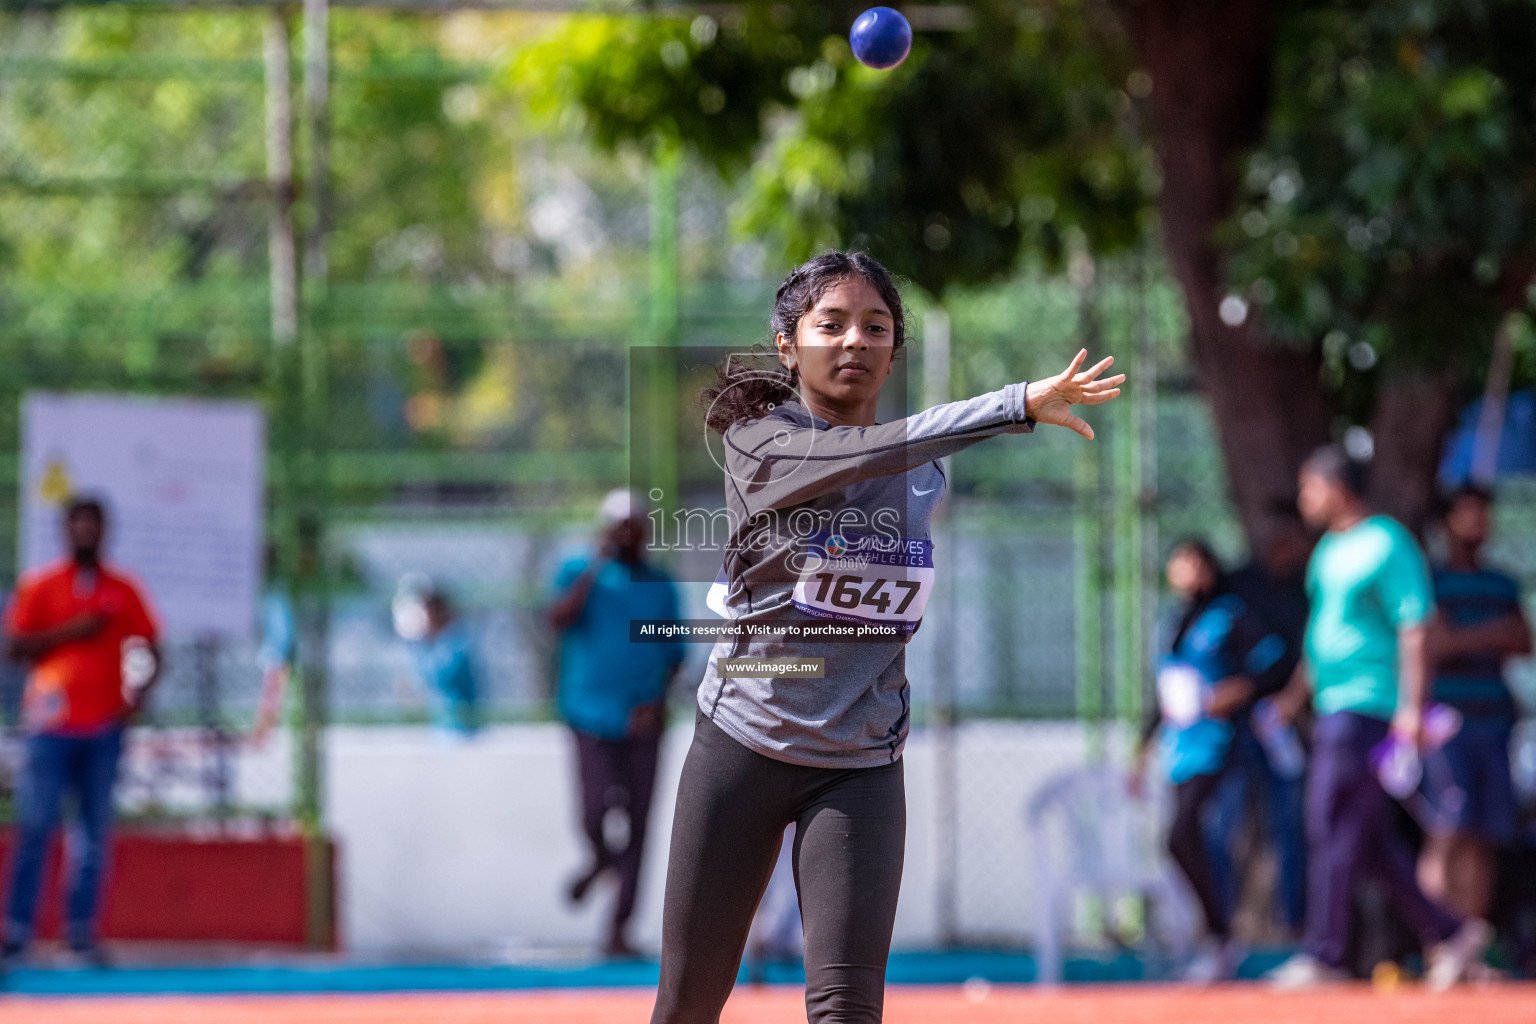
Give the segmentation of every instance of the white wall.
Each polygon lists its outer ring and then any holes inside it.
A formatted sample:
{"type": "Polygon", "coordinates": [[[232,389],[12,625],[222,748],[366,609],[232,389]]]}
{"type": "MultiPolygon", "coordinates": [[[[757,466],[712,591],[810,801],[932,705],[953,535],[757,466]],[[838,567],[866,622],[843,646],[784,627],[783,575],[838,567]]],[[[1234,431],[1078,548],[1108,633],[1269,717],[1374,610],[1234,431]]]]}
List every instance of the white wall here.
{"type": "MultiPolygon", "coordinates": [[[[582,908],[566,907],[562,891],[581,863],[572,746],[565,729],[551,724],[497,727],[468,743],[452,746],[427,727],[336,727],[327,735],[326,804],[329,826],[339,842],[342,941],[356,954],[510,954],[557,947],[589,947],[601,934],[612,889],[597,889],[582,908]]],[[[963,726],[958,735],[957,915],[966,933],[1021,939],[1028,934],[1031,910],[1030,855],[1021,813],[1028,795],[1051,773],[1083,763],[1089,751],[1087,729],[1076,723],[989,722],[963,726]]],[[[927,946],[939,940],[936,845],[935,758],[930,736],[919,729],[905,751],[909,826],[903,891],[895,929],[898,946],[927,946]]],[[[633,938],[643,949],[659,947],[661,901],[676,782],[693,727],[672,728],[665,740],[633,938]]]]}

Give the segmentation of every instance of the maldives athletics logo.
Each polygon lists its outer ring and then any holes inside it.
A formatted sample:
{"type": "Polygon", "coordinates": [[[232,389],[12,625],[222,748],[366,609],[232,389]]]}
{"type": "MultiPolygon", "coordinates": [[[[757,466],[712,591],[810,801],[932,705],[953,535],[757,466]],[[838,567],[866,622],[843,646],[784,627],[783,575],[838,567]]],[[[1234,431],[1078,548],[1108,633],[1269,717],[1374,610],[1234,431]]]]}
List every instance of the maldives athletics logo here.
{"type": "Polygon", "coordinates": [[[845,554],[848,549],[847,541],[842,535],[834,534],[828,537],[823,546],[827,558],[838,558],[845,554]]]}

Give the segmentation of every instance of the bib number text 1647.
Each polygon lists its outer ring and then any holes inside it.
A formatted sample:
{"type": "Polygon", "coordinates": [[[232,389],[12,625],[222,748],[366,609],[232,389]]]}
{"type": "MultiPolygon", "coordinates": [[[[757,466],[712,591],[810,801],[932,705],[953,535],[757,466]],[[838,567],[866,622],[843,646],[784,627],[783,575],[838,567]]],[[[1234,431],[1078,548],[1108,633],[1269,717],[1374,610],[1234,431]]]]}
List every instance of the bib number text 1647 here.
{"type": "Polygon", "coordinates": [[[914,580],[891,580],[880,578],[869,580],[857,575],[834,575],[830,573],[818,573],[811,578],[819,583],[814,598],[817,603],[827,602],[836,607],[852,610],[865,606],[874,608],[878,613],[899,615],[905,612],[922,589],[922,583],[914,580]],[[887,583],[893,584],[900,595],[900,603],[893,609],[889,608],[898,595],[886,592],[887,583]]]}

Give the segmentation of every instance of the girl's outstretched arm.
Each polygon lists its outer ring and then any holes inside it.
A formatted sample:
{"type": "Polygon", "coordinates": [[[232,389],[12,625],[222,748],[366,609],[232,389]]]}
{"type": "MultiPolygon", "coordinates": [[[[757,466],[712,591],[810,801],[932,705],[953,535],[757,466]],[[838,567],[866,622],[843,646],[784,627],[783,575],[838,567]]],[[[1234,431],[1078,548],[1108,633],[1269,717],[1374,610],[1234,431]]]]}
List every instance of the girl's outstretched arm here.
{"type": "Polygon", "coordinates": [[[1030,432],[1036,422],[1065,426],[1091,439],[1092,429],[1068,410],[1074,404],[1097,405],[1117,397],[1123,374],[1101,381],[1096,379],[1114,360],[1108,357],[1087,371],[1079,370],[1087,352],[1082,350],[1063,373],[1040,382],[1014,384],[974,398],[943,404],[898,421],[865,427],[837,426],[816,428],[788,416],[772,415],[732,427],[725,433],[726,465],[751,515],[772,508],[791,507],[862,480],[897,474],[949,455],[998,434],[1030,432]]]}

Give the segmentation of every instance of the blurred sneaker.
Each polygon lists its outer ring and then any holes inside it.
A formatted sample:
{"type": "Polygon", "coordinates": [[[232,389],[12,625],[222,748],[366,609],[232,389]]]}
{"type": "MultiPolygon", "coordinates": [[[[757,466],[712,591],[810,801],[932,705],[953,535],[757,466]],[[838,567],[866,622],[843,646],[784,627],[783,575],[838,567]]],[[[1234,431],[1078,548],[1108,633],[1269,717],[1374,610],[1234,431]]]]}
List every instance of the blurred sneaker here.
{"type": "Polygon", "coordinates": [[[1465,979],[1471,969],[1477,965],[1492,940],[1492,929],[1487,921],[1475,918],[1468,920],[1451,936],[1431,949],[1428,954],[1428,969],[1425,976],[1428,987],[1434,991],[1443,991],[1465,979]]]}
{"type": "Polygon", "coordinates": [[[571,881],[567,888],[567,901],[571,904],[579,904],[585,899],[593,884],[603,875],[607,868],[605,863],[599,862],[592,866],[582,874],[571,881]]]}
{"type": "Polygon", "coordinates": [[[1235,979],[1239,969],[1247,954],[1247,949],[1238,942],[1230,939],[1224,942],[1213,941],[1205,945],[1186,967],[1181,976],[1183,981],[1193,984],[1206,985],[1235,979]]]}
{"type": "Polygon", "coordinates": [[[612,935],[603,946],[602,955],[606,960],[634,960],[643,959],[642,954],[634,947],[630,945],[626,938],[621,935],[612,935]]]}
{"type": "Polygon", "coordinates": [[[0,945],[0,973],[20,967],[26,962],[26,947],[24,943],[8,941],[0,945]]]}
{"type": "Polygon", "coordinates": [[[80,970],[106,970],[113,966],[110,958],[100,944],[93,943],[84,945],[72,945],[62,952],[59,963],[62,967],[80,970]]]}
{"type": "Polygon", "coordinates": [[[1265,980],[1276,990],[1299,990],[1351,980],[1351,976],[1344,970],[1328,965],[1307,953],[1298,953],[1264,976],[1265,980]]]}

